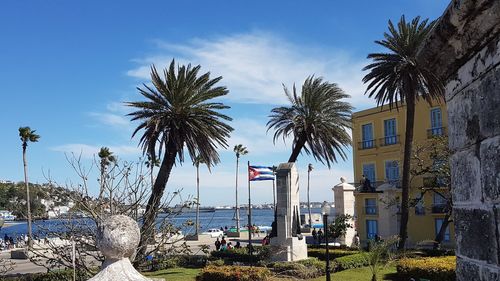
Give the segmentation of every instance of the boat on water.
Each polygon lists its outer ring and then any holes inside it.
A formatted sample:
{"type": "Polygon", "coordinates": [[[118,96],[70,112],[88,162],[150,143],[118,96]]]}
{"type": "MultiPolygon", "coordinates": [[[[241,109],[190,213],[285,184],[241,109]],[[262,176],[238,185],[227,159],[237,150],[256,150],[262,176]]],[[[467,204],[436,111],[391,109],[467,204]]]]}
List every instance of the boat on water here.
{"type": "MultiPolygon", "coordinates": [[[[197,211],[196,209],[197,208],[193,206],[179,205],[174,205],[176,206],[170,208],[166,208],[165,211],[167,213],[193,213],[197,211]]],[[[199,212],[204,213],[213,212],[217,211],[215,207],[200,207],[199,210],[199,212]]]]}
{"type": "Polygon", "coordinates": [[[4,222],[9,221],[14,221],[16,218],[16,216],[11,213],[13,212],[6,210],[0,210],[0,220],[1,218],[4,222]]]}

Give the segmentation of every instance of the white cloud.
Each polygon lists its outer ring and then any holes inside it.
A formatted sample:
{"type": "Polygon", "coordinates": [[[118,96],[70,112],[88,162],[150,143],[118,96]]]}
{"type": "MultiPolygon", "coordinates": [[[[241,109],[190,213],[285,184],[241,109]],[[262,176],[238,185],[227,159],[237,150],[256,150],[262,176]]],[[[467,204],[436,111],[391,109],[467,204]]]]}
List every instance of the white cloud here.
{"type": "Polygon", "coordinates": [[[73,153],[76,155],[81,155],[82,158],[93,158],[99,151],[102,146],[108,147],[115,155],[119,157],[126,156],[140,156],[141,151],[137,146],[123,145],[114,146],[112,145],[105,145],[99,146],[95,145],[81,144],[76,143],[74,144],[68,144],[52,147],[51,150],[60,152],[69,153],[73,153]]]}
{"type": "Polygon", "coordinates": [[[363,74],[361,70],[366,63],[365,59],[355,59],[346,52],[325,47],[321,48],[310,46],[300,46],[289,42],[272,33],[260,32],[232,35],[209,39],[194,39],[184,44],[173,44],[169,42],[157,41],[158,47],[158,53],[147,57],[134,60],[139,66],[126,72],[130,76],[146,80],[150,78],[150,65],[154,64],[159,68],[167,67],[173,57],[180,63],[202,64],[202,71],[210,71],[214,74],[224,76],[222,83],[228,86],[230,93],[227,98],[233,101],[245,103],[281,104],[287,102],[282,90],[282,83],[289,87],[294,83],[301,85],[306,77],[312,74],[323,77],[330,82],[335,82],[353,97],[351,101],[357,108],[364,108],[374,105],[373,101],[363,95],[365,88],[361,81],[363,74]]]}
{"type": "Polygon", "coordinates": [[[92,112],[88,114],[100,122],[100,123],[114,127],[123,128],[129,128],[131,125],[131,121],[126,118],[122,115],[111,113],[107,113],[109,112],[103,113],[92,112]]]}

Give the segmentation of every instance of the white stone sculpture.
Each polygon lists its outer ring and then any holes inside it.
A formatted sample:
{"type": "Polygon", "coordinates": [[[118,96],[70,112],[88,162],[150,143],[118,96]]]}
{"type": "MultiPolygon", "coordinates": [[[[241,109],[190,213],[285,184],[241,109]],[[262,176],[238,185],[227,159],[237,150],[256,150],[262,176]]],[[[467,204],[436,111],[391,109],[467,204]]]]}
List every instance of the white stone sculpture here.
{"type": "Polygon", "coordinates": [[[98,230],[97,237],[97,245],[105,257],[105,259],[100,272],[88,281],[109,281],[113,280],[126,281],[152,281],[143,276],[134,268],[129,259],[134,253],[140,241],[140,231],[136,221],[127,216],[121,215],[115,215],[106,219],[98,230]]]}

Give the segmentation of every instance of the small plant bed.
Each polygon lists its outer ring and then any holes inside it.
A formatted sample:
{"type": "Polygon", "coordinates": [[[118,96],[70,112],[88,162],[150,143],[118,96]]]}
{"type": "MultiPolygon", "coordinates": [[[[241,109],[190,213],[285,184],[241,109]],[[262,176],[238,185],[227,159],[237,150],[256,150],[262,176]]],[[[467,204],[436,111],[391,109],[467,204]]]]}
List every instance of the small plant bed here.
{"type": "Polygon", "coordinates": [[[397,262],[397,272],[399,277],[403,280],[408,280],[411,278],[417,279],[419,278],[424,279],[446,281],[452,281],[456,280],[455,276],[456,262],[456,256],[445,256],[443,257],[436,257],[414,258],[403,258],[397,262]]]}
{"type": "Polygon", "coordinates": [[[236,266],[219,266],[209,265],[202,269],[200,274],[196,278],[197,281],[268,281],[272,275],[271,271],[265,267],[236,266]]]}
{"type": "Polygon", "coordinates": [[[196,276],[198,276],[201,270],[202,269],[190,268],[186,268],[179,267],[175,268],[172,268],[153,272],[149,272],[143,273],[143,275],[152,278],[162,278],[166,280],[173,281],[192,281],[196,280],[196,276]]]}
{"type": "MultiPolygon", "coordinates": [[[[330,259],[334,259],[336,258],[354,254],[358,253],[360,252],[356,250],[332,248],[333,249],[329,249],[329,253],[330,259]]],[[[325,248],[308,248],[308,256],[311,257],[315,257],[321,260],[326,260],[326,252],[325,248]]]]}

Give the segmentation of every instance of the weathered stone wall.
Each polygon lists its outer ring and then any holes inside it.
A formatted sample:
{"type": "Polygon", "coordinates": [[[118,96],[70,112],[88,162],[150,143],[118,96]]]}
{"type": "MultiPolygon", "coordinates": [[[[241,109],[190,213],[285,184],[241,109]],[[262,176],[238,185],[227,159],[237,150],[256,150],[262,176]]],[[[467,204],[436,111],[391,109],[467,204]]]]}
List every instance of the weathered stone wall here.
{"type": "Polygon", "coordinates": [[[457,244],[457,280],[470,281],[476,280],[487,281],[500,280],[500,177],[500,0],[453,0],[419,52],[419,59],[428,65],[441,77],[446,80],[446,97],[448,110],[449,136],[450,147],[453,153],[451,159],[455,231],[457,244]]]}
{"type": "Polygon", "coordinates": [[[500,239],[499,230],[500,218],[498,210],[500,206],[500,36],[495,39],[458,70],[456,77],[447,84],[447,100],[448,106],[450,147],[454,152],[451,159],[455,226],[457,245],[457,280],[500,280],[500,239]]]}

